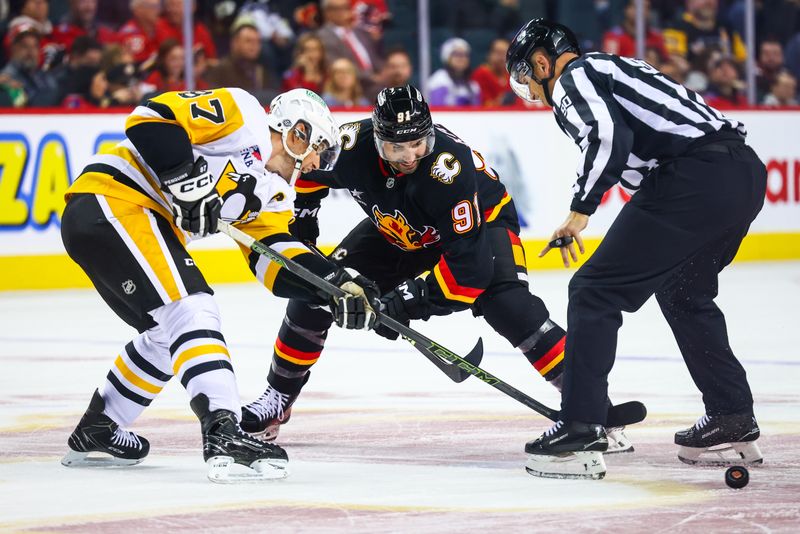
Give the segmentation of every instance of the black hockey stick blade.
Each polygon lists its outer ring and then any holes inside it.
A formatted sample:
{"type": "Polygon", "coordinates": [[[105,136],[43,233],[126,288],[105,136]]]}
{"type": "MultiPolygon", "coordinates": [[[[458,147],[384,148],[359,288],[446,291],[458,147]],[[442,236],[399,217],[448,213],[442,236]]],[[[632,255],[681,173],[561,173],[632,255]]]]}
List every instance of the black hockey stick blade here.
{"type": "Polygon", "coordinates": [[[632,401],[612,406],[608,411],[606,427],[609,428],[625,426],[641,422],[646,418],[647,412],[645,405],[638,401],[632,401]]]}
{"type": "Polygon", "coordinates": [[[482,339],[480,338],[474,347],[466,357],[462,357],[418,332],[388,316],[379,316],[379,321],[384,325],[397,332],[416,349],[428,359],[447,376],[456,383],[464,382],[472,373],[460,367],[460,361],[466,361],[473,367],[478,365],[482,359],[483,353],[482,339]]]}

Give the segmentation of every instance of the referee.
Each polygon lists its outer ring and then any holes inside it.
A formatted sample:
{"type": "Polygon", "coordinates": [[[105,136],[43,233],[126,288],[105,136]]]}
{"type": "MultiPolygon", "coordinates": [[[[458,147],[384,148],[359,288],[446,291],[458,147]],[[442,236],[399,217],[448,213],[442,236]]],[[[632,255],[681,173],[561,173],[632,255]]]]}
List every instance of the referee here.
{"type": "Polygon", "coordinates": [[[763,205],[766,185],[766,167],[745,141],[745,126],[706,104],[702,98],[640,60],[601,53],[581,54],[576,37],[566,26],[536,18],[519,30],[507,53],[507,66],[515,94],[528,101],[541,100],[552,108],[558,125],[581,149],[569,215],[539,257],[558,247],[566,268],[584,250],[581,234],[606,191],[617,183],[634,195],[620,212],[596,252],[574,275],[569,285],[568,322],[561,421],[525,449],[531,456],[529,471],[542,476],[572,475],[548,472],[546,462],[555,455],[604,451],[607,379],[614,362],[622,311],[635,312],[653,293],[672,330],[692,378],[702,393],[706,413],[694,426],[675,435],[679,458],[688,463],[704,463],[706,448],[728,443],[742,462],[761,462],[761,456],[754,442],[759,434],[753,414],[753,401],[744,370],[729,346],[724,316],[714,302],[718,289],[718,273],[733,259],[742,240],[763,205]]]}

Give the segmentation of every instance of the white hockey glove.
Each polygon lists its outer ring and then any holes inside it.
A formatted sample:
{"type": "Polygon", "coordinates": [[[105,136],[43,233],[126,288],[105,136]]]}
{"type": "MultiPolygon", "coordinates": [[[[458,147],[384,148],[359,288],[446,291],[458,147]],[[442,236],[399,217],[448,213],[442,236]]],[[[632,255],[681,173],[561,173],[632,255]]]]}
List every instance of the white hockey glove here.
{"type": "Polygon", "coordinates": [[[216,190],[217,179],[208,170],[208,164],[201,155],[193,164],[188,164],[166,176],[160,176],[163,186],[173,195],[173,214],[175,224],[181,228],[195,234],[203,236],[216,233],[222,206],[222,202],[216,190]]]}
{"type": "Polygon", "coordinates": [[[378,303],[380,292],[376,284],[354,271],[350,272],[340,268],[330,281],[345,291],[347,295],[338,299],[331,299],[329,304],[337,326],[347,329],[368,330],[374,327],[376,320],[376,314],[372,303],[378,303]]]}

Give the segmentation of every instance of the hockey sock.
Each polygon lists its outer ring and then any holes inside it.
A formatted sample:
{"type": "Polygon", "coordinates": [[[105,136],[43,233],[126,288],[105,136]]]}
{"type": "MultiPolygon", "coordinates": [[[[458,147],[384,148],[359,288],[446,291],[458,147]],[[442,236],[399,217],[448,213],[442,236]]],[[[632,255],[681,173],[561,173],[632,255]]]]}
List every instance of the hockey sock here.
{"type": "Polygon", "coordinates": [[[524,340],[518,347],[538,372],[548,381],[553,381],[555,387],[559,390],[561,374],[563,370],[563,364],[566,332],[554,322],[548,319],[538,330],[524,340]]]}
{"type": "Polygon", "coordinates": [[[197,293],[156,309],[152,314],[163,330],[167,338],[173,373],[187,390],[189,397],[193,398],[202,393],[208,397],[210,410],[226,409],[239,415],[240,411],[240,401],[230,356],[223,336],[220,330],[220,321],[218,308],[212,296],[204,293],[197,293]]]}
{"type": "Polygon", "coordinates": [[[287,395],[294,395],[300,392],[306,380],[306,374],[321,355],[327,335],[327,331],[332,322],[332,316],[325,310],[311,308],[304,303],[293,301],[287,307],[287,313],[281,326],[274,348],[272,361],[268,376],[268,383],[276,390],[287,395]]]}
{"type": "Polygon", "coordinates": [[[169,354],[166,344],[157,343],[157,327],[141,334],[127,344],[117,357],[107,376],[100,393],[105,402],[104,413],[123,428],[129,427],[133,422],[158,394],[172,375],[169,354]]]}
{"type": "MultiPolygon", "coordinates": [[[[548,381],[552,381],[562,375],[565,337],[566,332],[549,318],[549,313],[542,300],[529,292],[527,285],[513,284],[490,289],[481,296],[481,310],[488,323],[500,334],[521,351],[538,372],[548,381]]],[[[553,385],[558,389],[560,385],[555,381],[553,385]]]]}

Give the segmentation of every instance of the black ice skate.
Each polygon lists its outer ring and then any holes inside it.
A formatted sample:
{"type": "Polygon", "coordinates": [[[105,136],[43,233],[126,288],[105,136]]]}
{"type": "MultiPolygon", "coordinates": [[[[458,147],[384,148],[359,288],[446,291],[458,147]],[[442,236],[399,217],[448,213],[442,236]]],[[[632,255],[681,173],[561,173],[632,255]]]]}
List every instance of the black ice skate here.
{"type": "Polygon", "coordinates": [[[678,456],[682,462],[694,465],[707,465],[758,464],[763,463],[763,457],[756,442],[760,435],[759,427],[751,412],[736,414],[709,416],[704,414],[694,426],[676,433],[674,440],[679,447],[678,456]]]}
{"type": "Polygon", "coordinates": [[[525,467],[531,475],[548,478],[591,479],[601,479],[605,476],[606,468],[602,453],[608,449],[608,441],[605,431],[601,425],[576,422],[566,423],[558,421],[539,438],[526,444],[524,451],[530,455],[525,467]]]}
{"type": "Polygon", "coordinates": [[[62,465],[69,467],[111,467],[135,465],[143,461],[149,451],[149,443],[146,439],[126,430],[121,429],[118,424],[103,413],[105,402],[96,389],[88,407],[75,429],[68,439],[69,452],[61,459],[62,465]],[[89,456],[91,453],[101,453],[101,456],[89,456]]]}
{"type": "MultiPolygon", "coordinates": [[[[279,434],[280,426],[289,421],[292,406],[299,396],[300,391],[292,395],[281,393],[270,385],[259,398],[243,407],[241,426],[243,430],[260,438],[265,441],[274,441],[279,434]]],[[[307,382],[311,372],[306,372],[303,384],[307,382]]]]}
{"type": "Polygon", "coordinates": [[[254,482],[283,478],[287,476],[288,455],[281,447],[264,442],[242,431],[233,412],[221,409],[210,412],[209,401],[206,395],[198,394],[190,403],[192,409],[200,420],[203,439],[203,455],[208,467],[208,479],[215,483],[254,482]],[[235,472],[232,464],[238,464],[248,467],[246,471],[235,472]]]}

